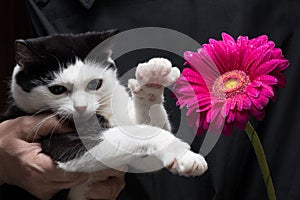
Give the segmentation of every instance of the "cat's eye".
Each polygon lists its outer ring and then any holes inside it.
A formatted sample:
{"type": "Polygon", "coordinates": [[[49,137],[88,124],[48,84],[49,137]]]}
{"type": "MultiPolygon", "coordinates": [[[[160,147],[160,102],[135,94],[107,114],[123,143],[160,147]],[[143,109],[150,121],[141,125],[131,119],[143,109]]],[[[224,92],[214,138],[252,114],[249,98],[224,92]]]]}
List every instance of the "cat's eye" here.
{"type": "Polygon", "coordinates": [[[67,90],[67,88],[63,86],[59,85],[52,85],[54,86],[49,86],[48,88],[50,92],[56,95],[59,95],[65,93],[67,90]]]}
{"type": "Polygon", "coordinates": [[[94,79],[87,84],[87,89],[92,90],[97,90],[101,87],[102,83],[102,79],[94,79]]]}

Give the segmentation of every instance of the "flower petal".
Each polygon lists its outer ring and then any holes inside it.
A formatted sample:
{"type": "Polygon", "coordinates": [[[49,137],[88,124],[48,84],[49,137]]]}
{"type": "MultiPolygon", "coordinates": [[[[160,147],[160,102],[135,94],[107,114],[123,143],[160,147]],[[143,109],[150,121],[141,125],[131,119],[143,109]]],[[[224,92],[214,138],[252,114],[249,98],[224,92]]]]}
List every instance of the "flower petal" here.
{"type": "Polygon", "coordinates": [[[244,111],[246,112],[237,112],[236,115],[236,122],[235,120],[236,124],[235,122],[236,127],[240,130],[244,130],[248,121],[248,112],[244,111]]]}
{"type": "Polygon", "coordinates": [[[230,45],[235,45],[236,43],[234,38],[228,34],[224,32],[221,34],[221,35],[224,42],[225,43],[229,44],[230,45]]]}
{"type": "Polygon", "coordinates": [[[231,99],[228,99],[224,104],[221,110],[221,113],[222,117],[225,117],[223,118],[227,117],[227,116],[229,113],[231,105],[231,99]]]}
{"type": "Polygon", "coordinates": [[[263,105],[262,105],[260,100],[258,99],[260,98],[256,98],[250,97],[251,101],[255,107],[259,110],[262,110],[264,108],[263,105]]]}
{"type": "Polygon", "coordinates": [[[215,120],[215,119],[221,111],[224,104],[223,102],[221,103],[220,103],[212,105],[211,109],[208,112],[206,118],[206,120],[209,124],[210,123],[214,120],[215,120]]]}
{"type": "Polygon", "coordinates": [[[274,76],[268,75],[262,75],[258,77],[257,80],[265,84],[270,85],[275,85],[279,82],[278,81],[274,76]]]}
{"type": "Polygon", "coordinates": [[[237,107],[238,112],[239,111],[242,111],[243,109],[243,100],[242,95],[237,95],[235,98],[236,103],[237,107]]]}
{"type": "Polygon", "coordinates": [[[251,71],[250,76],[255,77],[260,76],[258,75],[263,75],[267,74],[271,72],[275,69],[280,66],[285,66],[286,61],[281,59],[273,59],[271,60],[266,62],[261,65],[254,70],[254,72],[252,72],[251,71]]]}
{"type": "Polygon", "coordinates": [[[246,89],[245,93],[249,95],[248,96],[256,98],[259,96],[260,92],[259,90],[253,87],[250,87],[250,86],[246,89]]]}
{"type": "Polygon", "coordinates": [[[245,60],[245,66],[247,66],[246,70],[248,71],[249,70],[253,71],[257,69],[262,63],[267,62],[270,58],[271,56],[271,52],[272,51],[268,50],[268,45],[264,45],[259,47],[258,47],[251,52],[247,54],[246,53],[245,60]]]}
{"type": "Polygon", "coordinates": [[[255,88],[257,88],[261,87],[262,83],[260,81],[256,80],[255,80],[251,82],[251,86],[255,88]]]}
{"type": "Polygon", "coordinates": [[[209,41],[210,45],[209,46],[205,45],[202,46],[206,49],[209,48],[214,52],[216,58],[217,56],[218,60],[221,64],[222,65],[217,65],[217,66],[221,72],[221,73],[226,72],[227,68],[228,68],[227,61],[227,57],[226,50],[224,46],[223,42],[218,41],[211,39],[209,41]]]}
{"type": "Polygon", "coordinates": [[[269,98],[272,98],[274,95],[274,91],[272,87],[268,85],[264,84],[262,84],[261,93],[263,95],[269,98]]]}
{"type": "Polygon", "coordinates": [[[198,107],[197,112],[202,112],[208,110],[212,108],[212,106],[209,101],[208,103],[206,102],[201,103],[203,104],[199,104],[199,109],[198,107]]]}
{"type": "Polygon", "coordinates": [[[222,38],[225,45],[226,52],[227,56],[227,71],[236,70],[234,69],[239,69],[240,66],[237,66],[237,58],[236,60],[238,53],[237,46],[235,41],[233,37],[232,38],[229,34],[223,33],[222,34],[222,38]]]}
{"type": "Polygon", "coordinates": [[[243,103],[242,101],[243,105],[243,108],[246,109],[250,109],[252,105],[252,103],[250,99],[246,94],[242,94],[243,103]]]}
{"type": "Polygon", "coordinates": [[[234,97],[231,101],[231,105],[230,108],[231,110],[235,109],[236,105],[236,103],[237,103],[235,98],[234,97]]]}
{"type": "Polygon", "coordinates": [[[282,58],[283,57],[282,52],[280,48],[275,48],[271,50],[273,51],[272,52],[271,59],[280,58],[282,58]]]}
{"type": "Polygon", "coordinates": [[[289,65],[290,64],[288,60],[284,59],[281,59],[282,62],[279,63],[278,66],[277,70],[282,71],[286,69],[289,65]]]}
{"type": "Polygon", "coordinates": [[[233,122],[235,119],[235,110],[230,110],[230,111],[227,117],[226,122],[229,123],[233,122]]]}
{"type": "MultiPolygon", "coordinates": [[[[204,58],[202,54],[201,54],[188,51],[184,53],[184,57],[185,59],[189,64],[196,72],[196,73],[200,74],[203,79],[208,86],[212,86],[215,80],[219,75],[217,67],[214,65],[208,65],[210,64],[206,62],[206,58],[204,58]]],[[[204,48],[203,51],[205,51],[204,48]]]]}
{"type": "Polygon", "coordinates": [[[239,36],[237,40],[237,46],[239,50],[238,52],[237,61],[237,65],[239,65],[241,70],[246,72],[247,71],[246,68],[247,67],[243,62],[243,61],[248,50],[247,46],[248,42],[248,37],[246,36],[239,36]]]}
{"type": "Polygon", "coordinates": [[[256,48],[264,44],[268,41],[268,37],[266,35],[262,35],[260,36],[256,37],[258,38],[254,38],[250,40],[249,41],[249,46],[252,48],[256,48]]]}
{"type": "Polygon", "coordinates": [[[251,111],[250,109],[251,116],[252,114],[255,118],[256,116],[256,119],[260,121],[263,120],[263,119],[265,115],[265,110],[257,110],[256,108],[252,107],[251,111]]]}
{"type": "Polygon", "coordinates": [[[225,123],[223,129],[222,133],[224,134],[222,135],[228,136],[232,133],[234,125],[234,123],[225,123]]]}
{"type": "Polygon", "coordinates": [[[264,107],[269,103],[269,98],[263,95],[262,96],[261,94],[257,100],[263,108],[264,107]]]}
{"type": "Polygon", "coordinates": [[[277,73],[274,75],[272,75],[276,77],[278,81],[277,86],[281,88],[284,88],[286,86],[286,82],[287,82],[286,78],[283,73],[277,73]]]}

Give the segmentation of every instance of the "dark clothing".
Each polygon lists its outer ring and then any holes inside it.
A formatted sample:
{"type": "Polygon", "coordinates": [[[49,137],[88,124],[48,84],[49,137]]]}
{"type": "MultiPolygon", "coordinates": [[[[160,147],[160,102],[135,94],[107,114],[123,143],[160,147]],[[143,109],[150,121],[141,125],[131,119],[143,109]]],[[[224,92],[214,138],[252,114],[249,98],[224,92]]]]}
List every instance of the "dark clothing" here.
{"type": "MultiPolygon", "coordinates": [[[[220,39],[221,32],[226,32],[235,37],[242,35],[247,35],[251,38],[264,34],[268,35],[269,39],[274,41],[277,47],[282,48],[284,54],[291,63],[290,67],[284,72],[287,77],[287,88],[278,90],[276,103],[271,103],[267,106],[265,119],[261,122],[255,122],[255,127],[259,134],[265,150],[278,200],[293,200],[300,199],[300,192],[299,188],[300,180],[300,149],[300,103],[299,81],[300,67],[299,47],[300,41],[300,0],[251,0],[222,0],[218,1],[198,0],[98,0],[28,0],[28,6],[34,37],[56,33],[77,33],[95,30],[100,31],[108,29],[117,28],[123,31],[134,28],[143,27],[163,27],[179,31],[193,38],[201,44],[207,43],[209,38],[220,39]]],[[[166,170],[145,174],[127,174],[126,180],[127,184],[125,190],[120,194],[119,200],[211,200],[260,200],[267,199],[266,191],[257,161],[249,140],[244,132],[235,130],[229,137],[222,136],[212,151],[206,157],[209,167],[208,171],[202,176],[193,178],[187,178],[173,175],[166,170]]],[[[137,64],[155,56],[160,56],[170,58],[174,65],[182,67],[184,62],[182,58],[168,52],[148,49],[135,51],[122,56],[116,61],[121,75],[137,64]]],[[[168,99],[167,109],[171,115],[171,119],[174,126],[178,125],[180,112],[174,107],[174,101],[168,99]]],[[[204,136],[203,134],[193,142],[192,146],[194,150],[198,151],[204,136]]]]}

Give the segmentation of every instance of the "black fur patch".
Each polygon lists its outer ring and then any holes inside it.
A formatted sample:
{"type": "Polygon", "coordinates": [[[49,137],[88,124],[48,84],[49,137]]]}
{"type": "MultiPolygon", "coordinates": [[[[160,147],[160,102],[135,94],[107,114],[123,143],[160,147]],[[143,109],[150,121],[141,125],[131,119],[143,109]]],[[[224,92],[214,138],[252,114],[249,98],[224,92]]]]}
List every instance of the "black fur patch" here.
{"type": "MultiPolygon", "coordinates": [[[[30,114],[22,110],[18,107],[15,105],[13,104],[9,106],[9,107],[3,116],[0,117],[2,117],[1,120],[2,121],[9,119],[13,119],[21,116],[25,116],[30,115],[30,114]]],[[[11,98],[10,102],[14,102],[13,98],[12,100],[11,98]]]]}
{"type": "MultiPolygon", "coordinates": [[[[90,32],[82,34],[60,34],[25,40],[17,40],[15,44],[16,54],[16,63],[22,67],[22,71],[17,74],[16,78],[17,84],[21,86],[24,91],[29,92],[35,87],[39,85],[47,85],[54,77],[54,72],[58,72],[61,68],[65,68],[69,65],[75,63],[76,59],[79,59],[85,61],[88,54],[98,45],[103,41],[118,32],[117,30],[110,30],[112,31],[100,32],[90,32]]],[[[98,56],[102,59],[107,60],[111,47],[111,43],[106,43],[108,44],[103,46],[103,51],[99,52],[98,56]]]]}
{"type": "Polygon", "coordinates": [[[100,129],[98,129],[96,133],[90,133],[86,135],[81,135],[79,136],[77,132],[70,133],[66,134],[58,134],[48,135],[47,137],[43,137],[40,142],[42,146],[42,152],[48,155],[55,161],[66,162],[73,159],[81,157],[84,153],[98,144],[103,140],[99,137],[102,132],[110,128],[108,121],[102,116],[98,115],[97,117],[100,125],[100,129]]]}
{"type": "Polygon", "coordinates": [[[75,131],[74,133],[64,134],[58,134],[50,135],[46,137],[42,138],[41,142],[42,148],[42,152],[48,155],[55,161],[66,162],[73,159],[80,157],[89,149],[90,149],[101,142],[101,139],[95,135],[95,137],[90,136],[84,137],[80,137],[75,131]]]}

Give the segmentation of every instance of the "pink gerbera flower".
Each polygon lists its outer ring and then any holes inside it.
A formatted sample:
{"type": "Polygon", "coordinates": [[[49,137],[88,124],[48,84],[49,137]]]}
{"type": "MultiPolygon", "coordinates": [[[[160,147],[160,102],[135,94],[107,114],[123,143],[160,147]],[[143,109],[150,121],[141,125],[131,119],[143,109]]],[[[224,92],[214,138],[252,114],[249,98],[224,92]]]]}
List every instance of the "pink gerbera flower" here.
{"type": "Polygon", "coordinates": [[[212,123],[223,131],[223,134],[227,135],[231,133],[234,125],[240,130],[244,130],[250,114],[254,116],[259,120],[263,120],[265,113],[264,108],[268,103],[270,98],[275,100],[275,86],[284,87],[286,83],[285,77],[281,72],[289,66],[288,60],[284,58],[280,49],[275,47],[274,42],[268,40],[268,37],[264,35],[253,39],[248,39],[248,37],[241,36],[236,40],[226,33],[223,33],[221,42],[210,38],[209,44],[205,44],[196,52],[185,52],[184,57],[187,62],[191,67],[183,70],[182,75],[175,84],[174,89],[176,95],[178,99],[177,104],[182,108],[187,106],[188,110],[187,114],[188,116],[190,125],[194,126],[198,134],[209,128],[212,123]]]}

